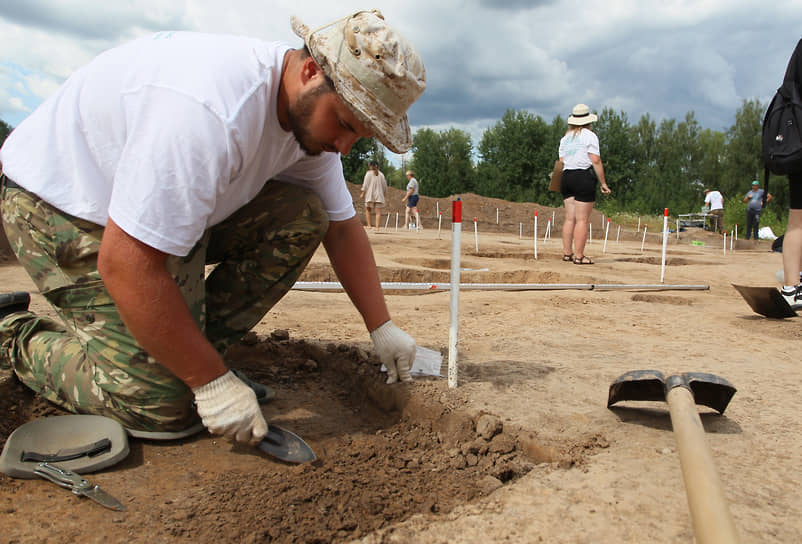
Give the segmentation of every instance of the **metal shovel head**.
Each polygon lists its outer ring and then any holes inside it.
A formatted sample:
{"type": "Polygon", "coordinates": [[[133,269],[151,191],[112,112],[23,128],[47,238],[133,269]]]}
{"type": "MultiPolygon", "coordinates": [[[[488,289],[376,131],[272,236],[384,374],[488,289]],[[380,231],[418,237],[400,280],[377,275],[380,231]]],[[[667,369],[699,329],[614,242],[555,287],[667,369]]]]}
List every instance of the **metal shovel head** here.
{"type": "Polygon", "coordinates": [[[774,287],[760,287],[744,286],[733,284],[733,286],[755,312],[766,317],[780,319],[797,316],[797,314],[786,301],[778,289],[774,287]]]}
{"type": "Polygon", "coordinates": [[[267,434],[258,446],[260,450],[269,455],[285,462],[298,464],[315,461],[317,457],[309,445],[297,435],[290,431],[269,423],[267,434]]]}
{"type": "Polygon", "coordinates": [[[725,379],[713,374],[697,372],[691,372],[670,376],[666,379],[661,372],[654,370],[638,370],[625,373],[613,382],[609,388],[607,408],[618,402],[626,400],[645,401],[665,401],[667,392],[674,387],[681,386],[687,387],[692,393],[696,404],[707,406],[723,414],[729,402],[737,390],[732,384],[725,379]]]}

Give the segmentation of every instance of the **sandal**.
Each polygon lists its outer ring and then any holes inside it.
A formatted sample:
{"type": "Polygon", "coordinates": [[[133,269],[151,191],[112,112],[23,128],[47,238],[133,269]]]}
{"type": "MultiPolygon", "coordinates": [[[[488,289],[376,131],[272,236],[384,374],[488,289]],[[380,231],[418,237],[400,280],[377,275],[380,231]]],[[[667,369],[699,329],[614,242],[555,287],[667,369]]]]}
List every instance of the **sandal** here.
{"type": "Polygon", "coordinates": [[[594,264],[592,260],[588,257],[587,256],[583,256],[580,258],[574,258],[573,263],[577,265],[583,265],[594,264]]]}
{"type": "Polygon", "coordinates": [[[566,262],[570,262],[573,261],[574,255],[572,254],[564,254],[562,258],[562,260],[566,262]]]}

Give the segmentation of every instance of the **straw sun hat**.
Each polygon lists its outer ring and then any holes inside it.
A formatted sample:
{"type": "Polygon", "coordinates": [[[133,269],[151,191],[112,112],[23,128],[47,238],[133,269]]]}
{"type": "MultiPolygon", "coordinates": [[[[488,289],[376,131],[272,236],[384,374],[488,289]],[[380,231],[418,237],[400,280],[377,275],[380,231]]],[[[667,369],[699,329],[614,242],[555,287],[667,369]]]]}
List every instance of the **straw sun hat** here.
{"type": "Polygon", "coordinates": [[[585,104],[576,104],[573,109],[572,112],[567,121],[569,125],[582,126],[596,122],[598,119],[597,115],[590,113],[590,108],[585,104]]]}
{"type": "Polygon", "coordinates": [[[358,12],[313,30],[300,21],[297,17],[291,17],[292,30],[303,39],[313,58],[334,84],[335,90],[362,123],[369,127],[377,138],[394,153],[405,153],[411,146],[413,140],[406,111],[425,90],[426,78],[423,62],[412,44],[386,24],[379,10],[358,12]]]}

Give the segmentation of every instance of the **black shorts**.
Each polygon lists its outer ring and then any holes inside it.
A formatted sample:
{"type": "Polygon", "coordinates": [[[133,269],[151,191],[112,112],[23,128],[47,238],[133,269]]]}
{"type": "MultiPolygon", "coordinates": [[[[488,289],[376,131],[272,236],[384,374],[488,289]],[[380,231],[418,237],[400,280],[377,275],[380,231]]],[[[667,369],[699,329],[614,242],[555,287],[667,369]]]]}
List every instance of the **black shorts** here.
{"type": "Polygon", "coordinates": [[[802,174],[793,174],[788,176],[789,180],[789,191],[790,209],[802,209],[802,174]]]}
{"type": "Polygon", "coordinates": [[[596,192],[596,180],[592,173],[592,167],[584,170],[564,170],[562,175],[561,186],[561,193],[564,199],[574,197],[576,201],[583,202],[595,202],[596,192]]]}
{"type": "Polygon", "coordinates": [[[410,195],[408,198],[408,202],[407,207],[412,208],[416,207],[419,200],[419,195],[410,195]]]}

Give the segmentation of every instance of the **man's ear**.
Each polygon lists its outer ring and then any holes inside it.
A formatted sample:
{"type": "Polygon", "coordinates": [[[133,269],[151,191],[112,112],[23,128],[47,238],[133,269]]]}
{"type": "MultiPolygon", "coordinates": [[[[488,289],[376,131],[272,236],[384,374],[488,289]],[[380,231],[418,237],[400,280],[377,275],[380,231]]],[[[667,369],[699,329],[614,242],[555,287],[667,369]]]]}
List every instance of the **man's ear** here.
{"type": "Polygon", "coordinates": [[[316,62],[311,56],[304,59],[301,69],[301,81],[303,85],[316,81],[320,78],[325,78],[325,75],[322,70],[316,62]]]}

